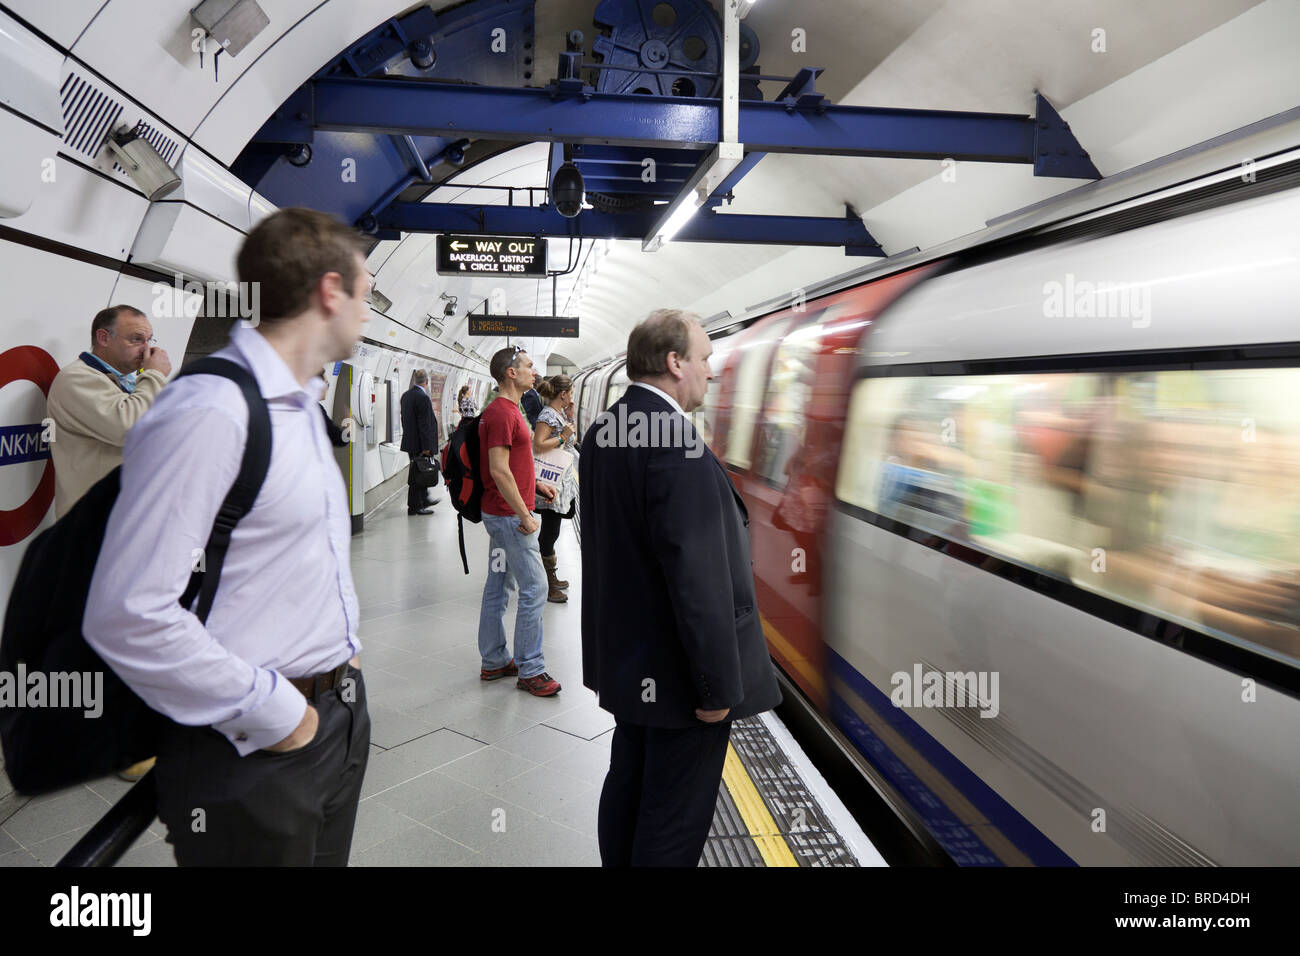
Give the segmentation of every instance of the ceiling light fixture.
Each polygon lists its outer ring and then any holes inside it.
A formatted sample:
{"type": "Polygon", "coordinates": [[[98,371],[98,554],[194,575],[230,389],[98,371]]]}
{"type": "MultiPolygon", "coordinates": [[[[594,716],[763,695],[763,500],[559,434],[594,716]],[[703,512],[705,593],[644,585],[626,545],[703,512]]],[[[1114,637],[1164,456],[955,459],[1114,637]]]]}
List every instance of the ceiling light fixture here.
{"type": "Polygon", "coordinates": [[[744,151],[743,143],[718,143],[698,167],[677,197],[667,205],[643,242],[643,251],[650,252],[658,251],[664,243],[671,241],[699,210],[707,204],[709,198],[735,169],[743,159],[744,151]]]}

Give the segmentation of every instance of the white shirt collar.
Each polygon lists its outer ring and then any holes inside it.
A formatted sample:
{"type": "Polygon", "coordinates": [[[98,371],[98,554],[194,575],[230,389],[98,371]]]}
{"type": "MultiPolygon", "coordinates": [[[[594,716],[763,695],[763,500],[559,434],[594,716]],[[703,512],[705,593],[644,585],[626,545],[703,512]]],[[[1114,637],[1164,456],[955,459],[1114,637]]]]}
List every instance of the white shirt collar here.
{"type": "Polygon", "coordinates": [[[261,333],[237,320],[231,329],[231,344],[244,356],[264,398],[269,399],[298,394],[314,399],[319,393],[323,383],[318,377],[304,385],[299,384],[287,364],[261,333]]]}
{"type": "Polygon", "coordinates": [[[651,391],[664,399],[676,412],[685,416],[684,412],[676,400],[659,388],[643,382],[637,381],[630,384],[641,387],[651,391]]]}

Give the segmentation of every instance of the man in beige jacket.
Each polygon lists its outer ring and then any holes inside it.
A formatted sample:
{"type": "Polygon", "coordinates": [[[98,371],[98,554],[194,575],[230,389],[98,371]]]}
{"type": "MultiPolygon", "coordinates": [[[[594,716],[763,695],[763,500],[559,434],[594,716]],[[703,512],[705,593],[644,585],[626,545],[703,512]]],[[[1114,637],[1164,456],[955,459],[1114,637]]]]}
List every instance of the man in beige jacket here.
{"type": "MultiPolygon", "coordinates": [[[[55,426],[49,447],[55,470],[55,518],[65,514],[94,484],[122,463],[125,434],[145,413],[163,387],[172,367],[166,352],[156,347],[151,325],[144,313],[126,304],[102,309],[92,320],[92,349],[61,369],[51,385],[47,398],[47,411],[55,426]]],[[[139,779],[154,766],[154,757],[128,768],[119,775],[130,782],[139,779]]]]}
{"type": "Polygon", "coordinates": [[[55,516],[64,515],[87,490],[122,462],[122,448],[127,431],[142,417],[163,387],[172,367],[166,352],[154,346],[153,330],[145,314],[130,306],[120,305],[101,310],[92,321],[92,351],[83,353],[59,372],[51,385],[47,400],[48,413],[55,425],[50,450],[55,470],[55,516]]]}

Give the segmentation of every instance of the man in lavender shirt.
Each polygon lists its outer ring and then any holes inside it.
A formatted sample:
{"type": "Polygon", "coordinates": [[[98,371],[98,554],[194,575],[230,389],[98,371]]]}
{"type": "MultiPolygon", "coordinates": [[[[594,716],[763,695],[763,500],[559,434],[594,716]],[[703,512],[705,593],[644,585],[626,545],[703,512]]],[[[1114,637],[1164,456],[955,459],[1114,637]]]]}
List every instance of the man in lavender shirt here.
{"type": "Polygon", "coordinates": [[[345,489],[317,404],[322,366],[351,356],[368,315],[370,279],[356,233],[330,216],[306,209],[284,209],[267,218],[249,234],[238,257],[239,279],[259,286],[261,309],[253,325],[236,320],[229,345],[215,354],[250,369],[269,408],[272,435],[270,467],[253,507],[234,530],[207,624],[177,602],[239,468],[247,434],[247,406],[236,383],[211,375],[186,376],[169,384],[125,439],[120,494],[109,521],[82,627],[88,642],[145,702],[170,719],[159,750],[156,777],[160,813],[180,865],[346,865],[369,747],[370,723],[359,665],[358,607],[349,564],[350,514],[345,489]]]}

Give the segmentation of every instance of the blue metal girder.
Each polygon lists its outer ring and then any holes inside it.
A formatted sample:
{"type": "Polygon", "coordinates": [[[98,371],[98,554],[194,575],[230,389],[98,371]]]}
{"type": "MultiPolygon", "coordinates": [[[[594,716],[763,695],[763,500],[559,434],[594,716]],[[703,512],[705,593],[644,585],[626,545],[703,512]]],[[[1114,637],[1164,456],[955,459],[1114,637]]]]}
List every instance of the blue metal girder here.
{"type": "Polygon", "coordinates": [[[723,196],[729,194],[743,177],[755,167],[765,154],[761,152],[748,151],[737,167],[722,181],[714,192],[714,196],[723,196]]]}
{"type": "MultiPolygon", "coordinates": [[[[324,130],[363,130],[377,133],[477,137],[502,140],[588,143],[705,149],[719,142],[720,100],[616,94],[561,96],[549,90],[461,85],[395,78],[328,78],[314,79],[311,117],[302,125],[324,130]]],[[[1055,149],[1054,163],[1036,165],[1036,175],[1096,178],[1100,175],[1054,111],[1048,116],[816,105],[805,109],[794,103],[742,101],[739,107],[739,139],[751,151],[1037,164],[1043,136],[1049,136],[1055,149]]]]}
{"type": "MultiPolygon", "coordinates": [[[[551,207],[478,206],[466,204],[394,203],[376,216],[380,236],[399,232],[468,233],[584,238],[643,239],[660,214],[661,208],[614,214],[586,209],[577,219],[565,219],[551,207]]],[[[844,246],[849,255],[884,256],[884,252],[859,218],[847,216],[841,219],[812,217],[721,214],[702,209],[676,236],[674,241],[683,241],[822,246],[844,246]]]]}
{"type": "Polygon", "coordinates": [[[694,150],[639,148],[597,145],[577,145],[573,150],[575,162],[583,164],[613,164],[639,168],[645,159],[653,159],[660,170],[675,166],[680,167],[689,175],[706,155],[707,150],[694,150]]]}
{"type": "Polygon", "coordinates": [[[608,193],[659,198],[668,198],[676,196],[685,184],[685,179],[660,179],[654,182],[642,182],[639,177],[624,177],[594,176],[584,174],[583,178],[586,191],[590,193],[608,193]]]}

